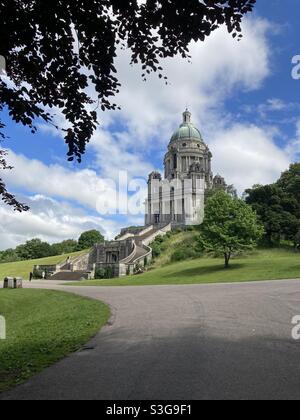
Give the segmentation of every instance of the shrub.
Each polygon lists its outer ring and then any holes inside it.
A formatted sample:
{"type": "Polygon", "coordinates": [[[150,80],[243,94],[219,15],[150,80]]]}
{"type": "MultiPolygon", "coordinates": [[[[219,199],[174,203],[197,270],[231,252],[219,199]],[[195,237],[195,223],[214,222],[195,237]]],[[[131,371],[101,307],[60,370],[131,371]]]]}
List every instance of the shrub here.
{"type": "Polygon", "coordinates": [[[101,268],[103,267],[97,267],[95,271],[95,278],[96,280],[105,279],[110,279],[114,277],[114,275],[113,268],[111,267],[101,268]]]}
{"type": "Polygon", "coordinates": [[[105,269],[98,267],[97,269],[96,267],[95,274],[95,278],[96,280],[100,279],[104,279],[105,277],[105,269]]]}
{"type": "Polygon", "coordinates": [[[42,277],[43,271],[39,269],[35,268],[33,271],[33,279],[42,279],[42,277]]]}
{"type": "Polygon", "coordinates": [[[154,242],[150,245],[153,251],[153,257],[156,258],[160,256],[162,252],[161,245],[159,243],[155,242],[154,242]]]}
{"type": "Polygon", "coordinates": [[[194,248],[185,248],[183,247],[178,249],[172,254],[171,261],[172,262],[177,262],[186,260],[194,258],[199,257],[199,255],[194,248]]]}
{"type": "Polygon", "coordinates": [[[105,274],[105,279],[112,279],[114,276],[114,272],[112,267],[107,267],[105,271],[106,271],[105,274]]]}
{"type": "Polygon", "coordinates": [[[136,275],[143,274],[145,271],[144,267],[142,267],[142,265],[138,263],[135,267],[134,270],[134,275],[136,275]]]}

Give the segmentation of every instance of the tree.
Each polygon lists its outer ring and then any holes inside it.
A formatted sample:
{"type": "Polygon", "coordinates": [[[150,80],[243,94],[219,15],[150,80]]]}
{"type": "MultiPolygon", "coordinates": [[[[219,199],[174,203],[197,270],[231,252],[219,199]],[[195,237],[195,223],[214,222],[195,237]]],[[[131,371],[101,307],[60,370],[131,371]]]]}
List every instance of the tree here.
{"type": "MultiPolygon", "coordinates": [[[[189,45],[192,40],[203,41],[221,25],[225,25],[233,37],[241,38],[241,23],[244,15],[252,10],[257,0],[228,0],[224,1],[208,0],[175,0],[171,1],[159,0],[148,0],[142,4],[137,0],[55,0],[48,2],[41,0],[30,0],[23,2],[18,0],[0,1],[0,55],[6,59],[6,73],[12,83],[8,83],[0,72],[0,111],[7,109],[10,116],[14,121],[30,128],[32,132],[36,132],[35,119],[41,119],[53,125],[53,116],[46,109],[58,109],[64,114],[67,126],[63,129],[65,140],[68,146],[68,159],[81,161],[87,145],[98,124],[97,110],[109,110],[118,108],[110,99],[119,91],[120,85],[116,76],[115,59],[119,48],[127,48],[131,50],[131,64],[142,64],[144,80],[150,72],[158,72],[160,78],[166,79],[162,72],[161,60],[179,54],[184,58],[189,57],[189,45]],[[95,104],[87,92],[88,87],[96,92],[98,98],[95,104]]],[[[0,195],[6,202],[21,210],[27,209],[8,195],[4,184],[0,180],[0,195]]],[[[4,137],[5,124],[0,119],[0,136],[4,137]]]]}
{"type": "Polygon", "coordinates": [[[265,238],[269,246],[280,243],[281,238],[284,237],[289,240],[293,240],[296,233],[300,226],[299,213],[300,203],[295,195],[288,192],[281,187],[280,183],[263,186],[255,186],[251,189],[246,190],[245,200],[256,211],[265,228],[265,238]]]}
{"type": "Polygon", "coordinates": [[[208,200],[205,211],[205,216],[201,231],[200,241],[205,250],[223,254],[225,259],[225,267],[228,268],[232,255],[237,252],[247,249],[253,249],[257,242],[262,236],[264,231],[262,226],[258,221],[256,213],[242,200],[232,197],[224,192],[218,192],[208,200]]]}
{"type": "Polygon", "coordinates": [[[19,245],[16,249],[8,249],[4,251],[0,251],[0,263],[9,262],[14,262],[20,260],[26,260],[30,259],[43,258],[53,256],[66,254],[70,254],[78,250],[78,245],[77,241],[73,240],[67,240],[51,245],[46,242],[43,242],[39,239],[35,239],[28,241],[24,244],[19,245]]]}
{"type": "MultiPolygon", "coordinates": [[[[281,189],[287,193],[291,194],[300,204],[300,163],[295,163],[290,165],[289,169],[287,171],[283,172],[280,178],[277,183],[277,184],[281,189]]],[[[299,211],[299,215],[300,217],[300,213],[299,211]]]]}
{"type": "Polygon", "coordinates": [[[53,244],[51,247],[51,254],[53,255],[57,255],[70,254],[78,250],[78,245],[77,241],[73,240],[69,239],[71,240],[66,240],[60,243],[53,244]]]}
{"type": "Polygon", "coordinates": [[[39,239],[33,239],[29,241],[28,241],[23,245],[19,245],[16,249],[16,253],[19,259],[24,260],[29,260],[42,258],[47,257],[51,255],[51,245],[45,242],[43,242],[39,239]]]}
{"type": "Polygon", "coordinates": [[[104,238],[102,234],[99,231],[95,230],[92,230],[82,233],[78,241],[78,250],[84,250],[88,249],[92,247],[98,243],[102,243],[104,242],[104,238]]]}
{"type": "Polygon", "coordinates": [[[206,190],[205,197],[205,201],[206,201],[210,198],[216,194],[220,192],[224,192],[231,196],[231,197],[236,198],[238,197],[238,194],[236,189],[234,185],[231,185],[223,184],[221,185],[215,185],[210,189],[206,190]]]}
{"type": "Polygon", "coordinates": [[[0,251],[0,263],[5,263],[14,262],[18,260],[18,257],[15,250],[13,249],[8,249],[4,251],[0,251]]]}

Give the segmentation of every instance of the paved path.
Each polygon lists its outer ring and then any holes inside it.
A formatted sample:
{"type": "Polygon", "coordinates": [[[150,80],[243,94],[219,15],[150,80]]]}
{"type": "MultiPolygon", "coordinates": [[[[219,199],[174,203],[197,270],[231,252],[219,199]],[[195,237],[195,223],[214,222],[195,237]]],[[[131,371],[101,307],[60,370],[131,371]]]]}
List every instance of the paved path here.
{"type": "Polygon", "coordinates": [[[241,284],[107,288],[50,286],[106,301],[111,305],[114,313],[111,324],[103,329],[83,350],[58,363],[11,392],[1,395],[3,399],[212,399],[300,399],[300,341],[291,340],[291,318],[300,313],[300,280],[241,284]]]}

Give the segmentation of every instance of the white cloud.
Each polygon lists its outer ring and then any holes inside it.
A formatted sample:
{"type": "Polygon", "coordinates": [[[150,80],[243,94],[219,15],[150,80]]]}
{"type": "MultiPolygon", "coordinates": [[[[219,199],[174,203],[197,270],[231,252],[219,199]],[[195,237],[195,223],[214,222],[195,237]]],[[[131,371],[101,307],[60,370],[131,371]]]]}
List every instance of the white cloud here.
{"type": "Polygon", "coordinates": [[[4,172],[3,177],[8,184],[17,187],[25,189],[30,192],[71,200],[88,207],[93,210],[96,210],[97,200],[101,198],[109,203],[115,194],[115,190],[108,180],[102,178],[93,170],[86,169],[75,171],[64,168],[57,164],[47,165],[37,160],[29,159],[22,155],[18,155],[9,150],[9,163],[14,166],[14,170],[4,172]]]}
{"type": "Polygon", "coordinates": [[[81,233],[87,230],[94,229],[100,230],[104,234],[106,238],[113,238],[120,230],[118,223],[98,217],[92,216],[85,212],[64,202],[59,202],[43,195],[37,195],[35,196],[22,198],[30,205],[31,209],[29,212],[19,213],[13,212],[11,207],[0,204],[0,218],[1,222],[0,229],[0,234],[1,238],[0,245],[0,249],[5,249],[16,246],[34,237],[37,237],[50,243],[60,242],[65,239],[78,239],[81,233]]]}
{"type": "Polygon", "coordinates": [[[142,71],[138,66],[128,67],[129,52],[120,52],[117,65],[122,86],[119,94],[116,99],[122,108],[121,112],[115,114],[116,118],[124,121],[132,138],[132,144],[136,144],[143,148],[147,145],[148,147],[157,148],[157,141],[153,144],[148,140],[154,137],[165,145],[173,130],[180,122],[180,115],[187,103],[193,112],[196,122],[203,124],[210,118],[211,110],[219,107],[228,96],[237,88],[241,90],[251,90],[259,88],[269,73],[269,51],[266,33],[270,28],[270,24],[263,20],[246,19],[244,26],[244,38],[240,43],[233,39],[223,27],[215,32],[203,43],[191,43],[192,64],[180,57],[163,61],[164,71],[169,78],[170,85],[166,86],[156,75],[151,75],[145,84],[141,78],[142,71]]]}
{"type": "Polygon", "coordinates": [[[293,161],[293,162],[298,160],[299,162],[300,154],[300,118],[296,123],[296,128],[295,137],[289,142],[288,143],[286,147],[286,150],[290,157],[290,160],[293,161]]]}
{"type": "MultiPolygon", "coordinates": [[[[121,228],[127,225],[143,225],[143,217],[140,213],[135,216],[129,214],[117,217],[115,212],[118,205],[113,199],[119,199],[123,207],[128,198],[125,190],[118,191],[119,185],[119,180],[100,178],[95,171],[86,169],[76,172],[57,164],[47,165],[37,160],[29,159],[22,155],[18,155],[9,150],[9,163],[15,166],[13,170],[3,172],[2,176],[9,187],[35,194],[34,196],[22,196],[18,195],[18,199],[30,206],[30,211],[22,213],[13,212],[12,208],[0,203],[0,249],[13,247],[34,237],[38,237],[50,243],[70,238],[78,238],[83,231],[95,228],[102,231],[107,239],[112,239],[119,233],[121,228]],[[105,204],[104,208],[111,213],[103,218],[100,211],[103,207],[99,206],[98,199],[101,205],[105,204]],[[99,216],[92,215],[99,211],[99,216]]],[[[127,161],[124,170],[128,164],[128,181],[130,182],[131,169],[137,170],[138,160],[131,162],[127,161]]],[[[145,179],[141,186],[142,190],[141,196],[143,201],[146,196],[146,184],[145,179]]],[[[130,193],[136,192],[140,185],[134,185],[128,184],[130,193]]],[[[140,170],[150,170],[151,166],[144,166],[140,163],[140,170]]],[[[128,206],[132,202],[128,200],[128,206]]],[[[113,155],[111,161],[113,165],[113,155]]],[[[115,175],[113,170],[111,175],[115,175]]]]}
{"type": "Polygon", "coordinates": [[[229,128],[215,133],[213,141],[211,143],[211,148],[214,155],[213,165],[216,171],[225,176],[227,183],[235,185],[241,194],[247,188],[251,187],[255,184],[265,184],[274,182],[279,177],[280,173],[288,167],[290,162],[291,157],[287,150],[282,149],[276,145],[274,137],[277,131],[260,128],[254,125],[249,125],[235,124],[229,128]]]}
{"type": "Polygon", "coordinates": [[[119,171],[127,171],[129,178],[136,177],[142,177],[146,179],[149,173],[154,169],[153,165],[143,154],[142,150],[135,150],[135,143],[139,142],[132,137],[126,132],[120,132],[112,134],[107,131],[97,131],[93,137],[91,144],[95,151],[95,161],[94,163],[104,177],[116,179],[118,178],[119,171]]]}

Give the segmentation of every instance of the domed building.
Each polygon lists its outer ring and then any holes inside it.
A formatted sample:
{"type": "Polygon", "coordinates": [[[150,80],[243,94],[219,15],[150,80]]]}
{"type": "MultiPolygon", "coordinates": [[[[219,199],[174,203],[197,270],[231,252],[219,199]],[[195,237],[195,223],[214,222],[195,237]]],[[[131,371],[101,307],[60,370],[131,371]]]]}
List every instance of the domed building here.
{"type": "MultiPolygon", "coordinates": [[[[146,202],[146,226],[123,229],[115,241],[107,241],[97,245],[87,254],[81,255],[72,260],[55,267],[55,272],[52,278],[63,280],[75,280],[85,278],[94,278],[98,271],[108,278],[113,277],[122,277],[127,275],[141,272],[142,268],[152,260],[152,249],[150,245],[156,237],[164,235],[173,228],[191,225],[201,224],[204,216],[205,193],[214,187],[221,188],[226,186],[224,178],[219,175],[213,178],[212,167],[212,154],[203,139],[200,132],[191,122],[191,114],[187,109],[183,114],[183,122],[176,132],[172,135],[164,161],[165,172],[164,177],[158,172],[153,172],[149,175],[148,188],[148,196],[146,202]]],[[[50,266],[49,271],[53,271],[53,266],[50,266]]],[[[40,269],[40,265],[35,268],[40,269]]]]}
{"type": "Polygon", "coordinates": [[[190,111],[186,110],[183,114],[183,122],[172,136],[168,146],[168,150],[164,159],[164,180],[159,172],[150,173],[148,183],[148,197],[146,201],[146,225],[165,225],[171,222],[173,227],[180,226],[200,224],[203,222],[204,210],[205,192],[213,187],[215,181],[220,183],[220,177],[214,179],[212,171],[212,155],[208,147],[205,143],[199,130],[192,124],[190,111]]]}

